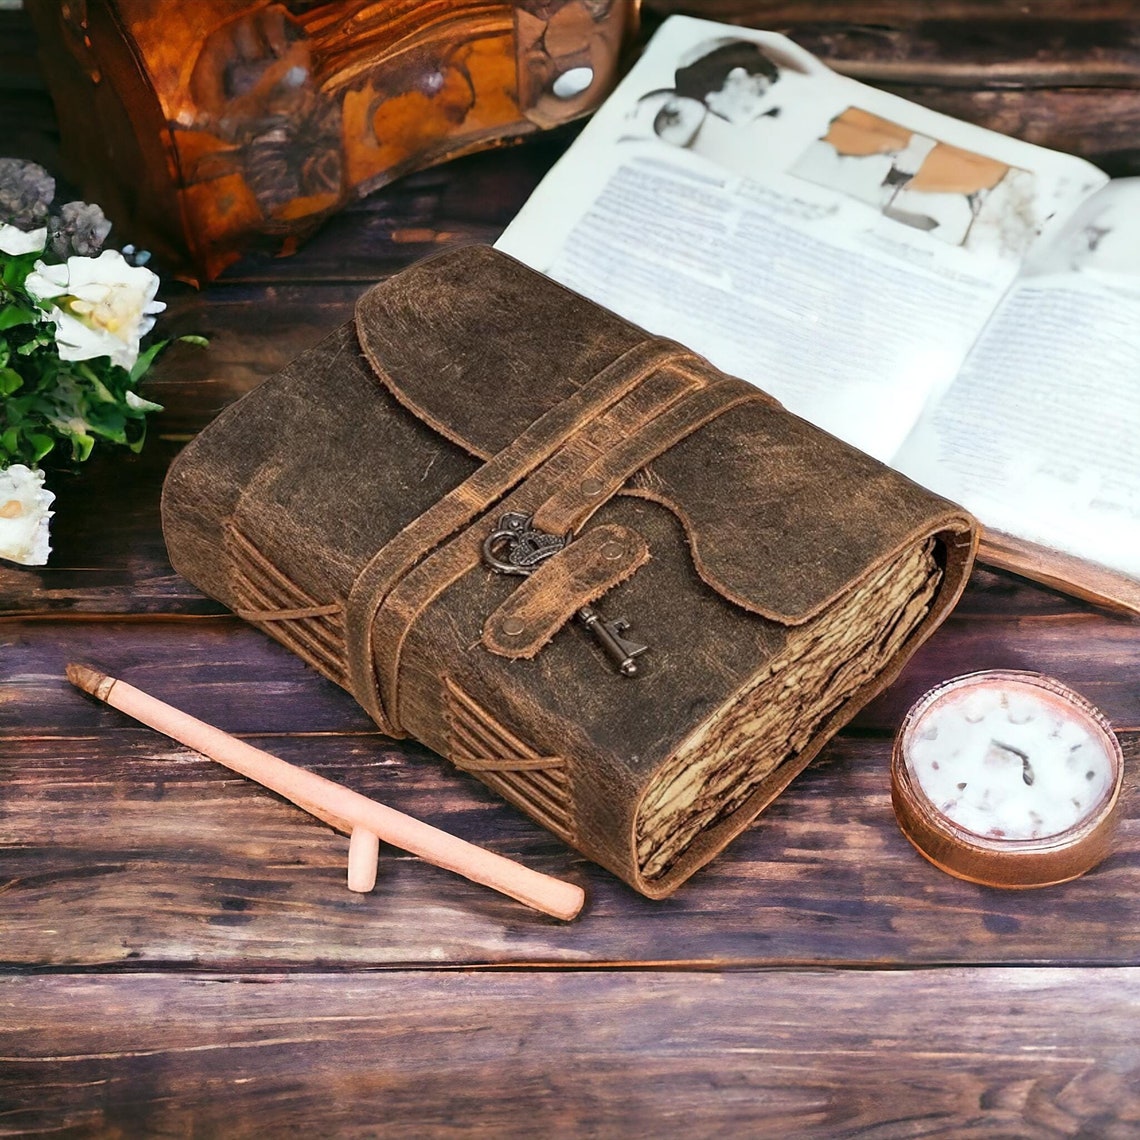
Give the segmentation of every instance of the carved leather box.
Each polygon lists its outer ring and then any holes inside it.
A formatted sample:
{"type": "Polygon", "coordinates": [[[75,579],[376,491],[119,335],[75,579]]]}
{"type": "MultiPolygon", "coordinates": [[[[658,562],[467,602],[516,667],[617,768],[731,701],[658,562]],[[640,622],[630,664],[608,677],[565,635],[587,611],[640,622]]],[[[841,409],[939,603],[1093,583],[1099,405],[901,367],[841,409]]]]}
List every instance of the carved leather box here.
{"type": "Polygon", "coordinates": [[[333,210],[403,174],[577,117],[593,109],[614,85],[622,44],[634,31],[639,0],[289,0],[30,0],[44,69],[57,109],[68,173],[133,241],[159,253],[164,265],[193,280],[210,279],[253,244],[285,252],[333,210]]]}
{"type": "Polygon", "coordinates": [[[386,734],[416,737],[649,897],[667,895],[752,821],[853,714],[892,679],[953,605],[969,573],[977,538],[971,516],[789,413],[764,391],[722,373],[690,351],[639,329],[494,250],[472,246],[418,263],[367,292],[347,324],[222,413],[175,461],[163,492],[163,528],[175,568],[353,693],[386,734]]]}

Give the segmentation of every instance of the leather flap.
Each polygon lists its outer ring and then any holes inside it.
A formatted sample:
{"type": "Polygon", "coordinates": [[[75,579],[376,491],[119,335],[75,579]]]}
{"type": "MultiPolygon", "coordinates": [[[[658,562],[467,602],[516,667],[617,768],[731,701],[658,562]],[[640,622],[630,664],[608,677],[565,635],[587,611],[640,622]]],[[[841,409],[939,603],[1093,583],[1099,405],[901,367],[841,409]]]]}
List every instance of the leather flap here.
{"type": "MultiPolygon", "coordinates": [[[[972,557],[977,526],[966,512],[771,402],[753,401],[733,408],[677,444],[633,476],[622,491],[666,504],[684,525],[699,575],[722,595],[751,612],[790,626],[805,622],[908,545],[942,532],[961,558],[972,557]]],[[[470,246],[425,260],[373,288],[358,301],[355,323],[362,348],[378,378],[407,409],[467,452],[485,460],[503,449],[539,417],[573,394],[624,353],[652,338],[648,333],[490,247],[470,246]]],[[[709,382],[722,376],[710,364],[709,382]]]]}
{"type": "Polygon", "coordinates": [[[689,436],[634,476],[625,491],[667,505],[683,523],[699,576],[722,595],[748,610],[787,625],[798,625],[816,616],[861,580],[870,577],[907,548],[938,535],[946,545],[945,561],[973,559],[978,524],[961,508],[929,492],[883,464],[782,409],[754,402],[735,407],[699,432],[689,436]]]}
{"type": "Polygon", "coordinates": [[[543,414],[572,395],[625,352],[651,338],[649,334],[488,246],[468,246],[421,261],[372,288],[358,300],[354,317],[362,349],[380,380],[406,408],[471,454],[486,459],[503,449],[543,414]]]}

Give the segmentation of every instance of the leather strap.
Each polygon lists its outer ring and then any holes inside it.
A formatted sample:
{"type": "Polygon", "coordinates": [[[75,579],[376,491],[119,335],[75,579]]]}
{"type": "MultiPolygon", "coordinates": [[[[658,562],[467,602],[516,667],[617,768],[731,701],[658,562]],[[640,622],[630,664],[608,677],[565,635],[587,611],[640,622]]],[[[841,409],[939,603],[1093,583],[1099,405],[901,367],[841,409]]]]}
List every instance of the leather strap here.
{"type": "MultiPolygon", "coordinates": [[[[588,430],[535,471],[516,491],[472,524],[461,534],[416,565],[376,607],[373,629],[373,655],[379,699],[390,723],[399,726],[399,686],[401,657],[408,634],[427,608],[454,583],[481,564],[482,543],[500,512],[515,511],[531,515],[549,501],[560,500],[562,488],[576,487],[583,496],[584,474],[600,461],[589,461],[588,430]]],[[[692,394],[657,418],[648,419],[643,442],[640,432],[602,458],[602,471],[614,489],[636,470],[730,408],[755,400],[768,401],[772,398],[738,380],[729,379],[692,394]],[[609,463],[605,458],[611,454],[620,457],[609,463]]],[[[577,514],[585,521],[610,496],[600,494],[577,503],[577,514]]]]}
{"type": "Polygon", "coordinates": [[[581,607],[588,605],[634,572],[649,559],[648,543],[642,535],[625,526],[609,524],[594,527],[542,564],[490,615],[484,626],[482,645],[491,652],[511,659],[531,659],[581,607]]]}
{"type": "Polygon", "coordinates": [[[665,411],[646,425],[643,429],[600,457],[586,469],[578,483],[564,485],[535,511],[534,525],[539,529],[558,534],[579,529],[597,509],[616,493],[630,476],[687,436],[736,406],[750,402],[772,402],[772,397],[733,378],[726,378],[694,394],[682,403],[665,411]]]}
{"type": "MultiPolygon", "coordinates": [[[[394,712],[393,695],[383,700],[373,658],[374,633],[375,619],[398,583],[427,556],[552,457],[559,449],[663,366],[693,354],[670,340],[648,340],[625,352],[573,395],[550,410],[461,484],[407,526],[371,558],[353,583],[346,604],[346,652],[349,682],[354,695],[387,735],[403,735],[394,712]]],[[[397,660],[403,638],[395,649],[397,660]]]]}

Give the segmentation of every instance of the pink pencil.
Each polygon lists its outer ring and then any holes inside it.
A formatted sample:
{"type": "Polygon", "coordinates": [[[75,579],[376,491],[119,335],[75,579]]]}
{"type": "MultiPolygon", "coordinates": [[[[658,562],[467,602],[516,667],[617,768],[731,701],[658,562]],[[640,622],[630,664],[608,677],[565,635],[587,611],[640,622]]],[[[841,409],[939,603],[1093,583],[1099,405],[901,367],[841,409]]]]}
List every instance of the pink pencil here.
{"type": "Polygon", "coordinates": [[[74,685],[137,720],[274,791],[350,837],[348,877],[350,890],[369,891],[375,882],[378,844],[380,840],[501,892],[540,911],[566,921],[575,917],[584,905],[585,893],[580,887],[533,870],[463,840],[254,747],[167,704],[122,681],[106,675],[87,665],[68,664],[66,674],[74,685]]]}

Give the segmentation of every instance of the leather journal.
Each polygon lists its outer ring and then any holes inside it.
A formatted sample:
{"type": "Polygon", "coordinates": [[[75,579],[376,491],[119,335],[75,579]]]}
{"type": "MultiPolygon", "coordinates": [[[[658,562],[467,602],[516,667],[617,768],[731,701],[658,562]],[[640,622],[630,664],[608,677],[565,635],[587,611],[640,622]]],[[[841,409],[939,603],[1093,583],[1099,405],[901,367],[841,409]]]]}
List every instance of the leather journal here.
{"type": "Polygon", "coordinates": [[[665,897],[744,829],[854,713],[890,682],[957,601],[972,564],[978,534],[968,513],[791,414],[760,389],[724,374],[680,344],[656,338],[497,251],[471,246],[418,263],[365,293],[350,321],[221,414],[174,462],[163,493],[163,525],[175,569],[353,693],[386,734],[420,740],[648,897],[665,897]]]}

